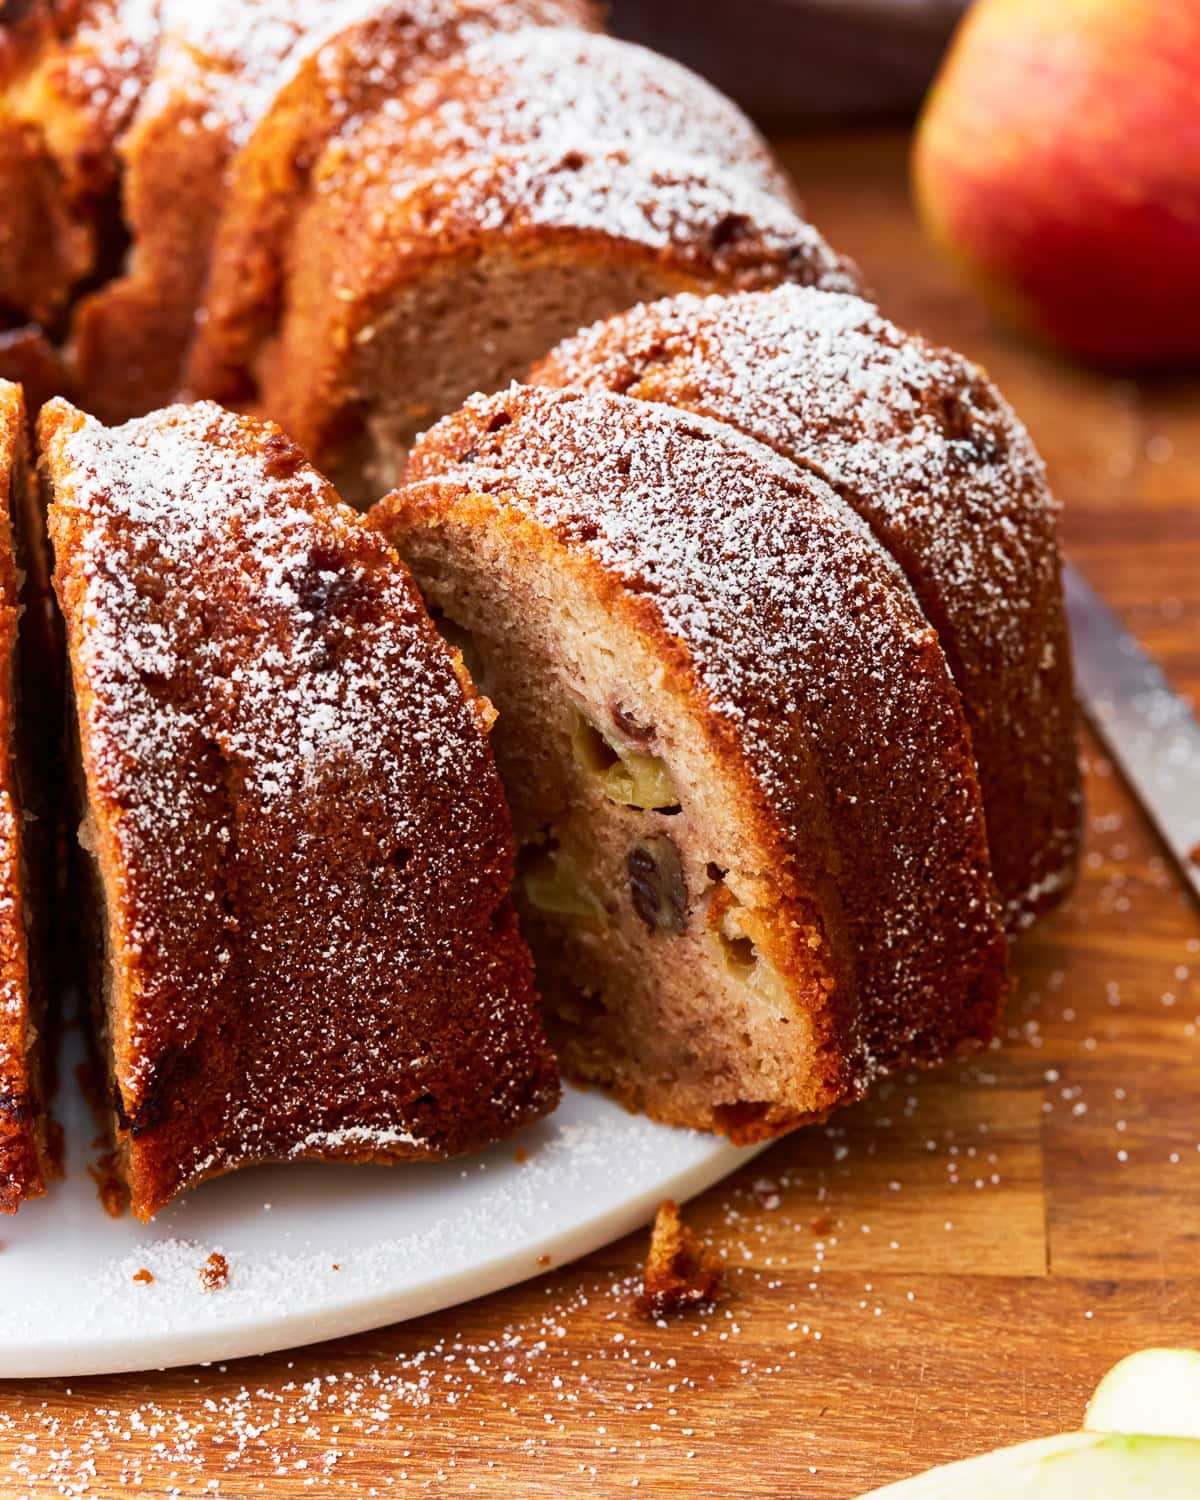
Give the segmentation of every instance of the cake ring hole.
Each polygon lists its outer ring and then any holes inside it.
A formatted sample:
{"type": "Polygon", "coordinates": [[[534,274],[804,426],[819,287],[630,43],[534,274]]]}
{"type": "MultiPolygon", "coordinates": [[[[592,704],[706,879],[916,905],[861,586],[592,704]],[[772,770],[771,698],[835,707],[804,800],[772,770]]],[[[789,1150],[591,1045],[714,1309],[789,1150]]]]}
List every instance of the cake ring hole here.
{"type": "Polygon", "coordinates": [[[652,810],[669,815],[677,814],[680,810],[678,794],[664,761],[659,757],[630,749],[619,749],[584,715],[577,713],[572,731],[572,748],[577,765],[597,780],[604,795],[615,803],[641,810],[652,810]]]}

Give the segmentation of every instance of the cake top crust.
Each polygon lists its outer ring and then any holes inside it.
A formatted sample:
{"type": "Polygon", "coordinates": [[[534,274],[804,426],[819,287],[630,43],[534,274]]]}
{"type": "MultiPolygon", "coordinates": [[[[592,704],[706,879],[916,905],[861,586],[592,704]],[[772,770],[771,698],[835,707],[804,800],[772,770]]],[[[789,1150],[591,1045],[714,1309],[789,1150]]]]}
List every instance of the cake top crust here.
{"type": "Polygon", "coordinates": [[[338,133],[316,167],[313,185],[319,190],[358,191],[381,177],[389,182],[465,156],[490,157],[502,151],[535,144],[548,149],[610,145],[654,155],[690,156],[741,172],[753,184],[791,202],[791,187],[759,133],[734,104],[682,65],[630,42],[564,27],[530,26],[478,40],[446,65],[421,75],[408,90],[383,102],[375,114],[338,133]]]}
{"type": "Polygon", "coordinates": [[[630,608],[698,695],[700,710],[729,757],[742,763],[750,802],[768,806],[783,888],[828,879],[841,902],[859,975],[845,1042],[861,1087],[876,1065],[901,1059],[915,1034],[944,1028],[958,1036],[972,1006],[993,1015],[1003,984],[1004,954],[988,867],[977,783],[959,700],[936,638],[896,566],[846,504],[817,477],[804,474],[762,445],[705,419],[613,395],[514,387],[493,397],[476,397],[425,435],[411,456],[406,488],[381,503],[377,525],[413,506],[436,515],[448,486],[484,495],[530,519],[613,584],[617,607],[630,608]],[[920,784],[928,791],[918,806],[898,802],[894,788],[920,784]]]}
{"type": "Polygon", "coordinates": [[[836,291],[858,287],[858,274],[791,206],[734,173],[691,159],[662,153],[653,161],[629,149],[545,149],[531,147],[390,183],[380,178],[373,189],[342,200],[330,224],[359,224],[375,251],[346,266],[338,284],[365,292],[378,286],[381,266],[403,265],[406,257],[429,258],[501,232],[515,237],[557,231],[604,239],[618,255],[621,243],[671,254],[683,271],[757,284],[789,277],[836,291]]]}

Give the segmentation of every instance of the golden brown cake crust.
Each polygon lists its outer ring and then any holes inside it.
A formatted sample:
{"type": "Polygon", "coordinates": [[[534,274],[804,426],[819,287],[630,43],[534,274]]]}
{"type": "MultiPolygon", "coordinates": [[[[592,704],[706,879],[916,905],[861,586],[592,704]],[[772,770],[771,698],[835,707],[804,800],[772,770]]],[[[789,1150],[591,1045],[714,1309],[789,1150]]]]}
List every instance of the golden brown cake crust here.
{"type": "Polygon", "coordinates": [[[415,516],[462,515],[473,524],[519,526],[523,544],[561,552],[646,635],[707,728],[713,752],[741,782],[745,818],[775,857],[770,873],[780,892],[780,928],[797,931],[820,912],[835,986],[829,1000],[834,1047],[821,1063],[829,1072],[819,1109],[861,1093],[880,1069],[939,1060],[990,1038],[1006,989],[1006,949],[989,869],[977,778],[961,705],[935,634],[894,564],[850,509],[826,485],[734,431],[699,418],[617,396],[514,387],[493,397],[475,398],[428,433],[412,453],[407,485],[371,512],[374,523],[400,540],[415,516]]]}
{"type": "Polygon", "coordinates": [[[262,364],[261,403],[320,462],[330,462],[356,412],[373,401],[357,370],[358,353],[408,289],[424,283],[453,289],[454,276],[479,266],[492,254],[528,267],[535,283],[537,267],[630,268],[666,289],[764,287],[789,278],[841,290],[857,286],[857,274],[790,205],[715,167],[683,160],[655,165],[645,156],[622,149],[520,150],[444,168],[396,186],[383,176],[364,192],[323,194],[297,231],[306,253],[294,270],[283,334],[262,364]]]}
{"type": "Polygon", "coordinates": [[[351,0],[325,46],[311,49],[272,100],[232,165],[228,193],[213,253],[213,272],[185,383],[190,393],[227,400],[245,397],[251,390],[250,374],[258,348],[272,330],[280,313],[286,260],[296,241],[294,228],[309,192],[309,178],[331,136],[353,134],[354,122],[386,101],[395,100],[420,73],[483,36],[526,27],[598,27],[600,9],[589,0],[409,0],[399,4],[351,0]]]}
{"type": "Polygon", "coordinates": [[[1040,462],[1019,422],[983,374],[959,356],[903,333],[863,300],[788,286],[766,293],[704,299],[688,296],[633,309],[564,342],[534,369],[534,382],[610,391],[681,407],[730,424],[829,479],[899,562],[941,640],[965,703],[987,811],[992,865],[1011,926],[1020,927],[1070,889],[1078,853],[1081,798],[1076,752],[1070,645],[1061,588],[1055,509],[1040,462]]]}
{"type": "Polygon", "coordinates": [[[665,56],[606,34],[542,25],[490,34],[421,76],[397,98],[390,98],[352,130],[333,137],[312,168],[312,191],[363,191],[368,185],[430,171],[440,165],[535,145],[547,149],[619,147],[658,158],[686,158],[741,173],[747,183],[794,204],[795,190],[760,133],[736,105],[701,78],[665,56]]]}
{"type": "Polygon", "coordinates": [[[16,762],[15,683],[20,605],[10,507],[14,502],[13,485],[24,481],[15,471],[27,462],[24,401],[19,387],[0,380],[0,733],[5,749],[0,758],[0,1210],[13,1212],[24,1199],[42,1194],[51,1168],[46,1158],[46,1122],[39,1048],[30,1046],[30,1027],[41,1022],[31,1014],[31,965],[28,937],[18,768],[16,762]]]}
{"type": "Polygon", "coordinates": [[[65,618],[86,788],[85,844],[93,849],[108,892],[109,1034],[115,1069],[117,1133],[135,1212],[148,1216],[186,1186],[248,1161],[308,1157],[380,1161],[442,1156],[482,1145],[541,1115],[557,1101],[557,1075],[537,1016],[530,961],[510,904],[511,830],[484,729],[485,707],[465,687],[397,556],[347,510],[276,428],[233,417],[213,406],[177,407],[112,430],[55,401],[41,415],[42,458],[51,486],[56,589],[65,618]]]}

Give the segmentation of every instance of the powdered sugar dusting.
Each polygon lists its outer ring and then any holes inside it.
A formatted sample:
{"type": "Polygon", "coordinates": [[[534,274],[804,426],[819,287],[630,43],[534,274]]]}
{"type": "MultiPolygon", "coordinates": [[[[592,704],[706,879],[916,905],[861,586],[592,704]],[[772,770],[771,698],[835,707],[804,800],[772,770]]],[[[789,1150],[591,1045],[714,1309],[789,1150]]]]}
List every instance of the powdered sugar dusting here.
{"type": "Polygon", "coordinates": [[[633,310],[571,338],[545,360],[533,378],[671,402],[731,424],[790,458],[816,468],[842,492],[902,565],[946,650],[969,716],[989,810],[997,877],[1015,920],[1071,878],[1078,837],[1078,779],[1074,763],[1069,653],[1058,572],[1055,508],[1038,458],[1022,426],[985,378],[961,357],[906,335],[859,298],[786,285],[770,292],[728,298],[684,296],[633,310]]]}
{"type": "MultiPolygon", "coordinates": [[[[624,149],[589,152],[528,150],[510,152],[454,171],[387,183],[386,197],[403,209],[392,223],[403,227],[405,216],[419,224],[423,246],[445,236],[450,244],[466,235],[535,227],[569,229],[676,253],[685,265],[736,284],[740,274],[751,284],[790,277],[838,291],[856,287],[857,275],[827,247],[820,234],[785,203],[734,174],[660,152],[652,162],[624,149]]],[[[387,203],[370,198],[358,207],[376,232],[382,232],[392,218],[387,203]]]]}
{"type": "Polygon", "coordinates": [[[663,150],[739,171],[747,181],[790,202],[791,188],[757,131],[731,102],[681,65],[626,41],[562,28],[529,27],[479,40],[448,66],[426,74],[401,95],[384,101],[376,115],[343,132],[317,170],[317,185],[324,190],[360,191],[368,181],[389,176],[393,182],[427,167],[468,156],[487,158],[515,147],[537,144],[549,150],[610,144],[659,158],[663,150]]]}

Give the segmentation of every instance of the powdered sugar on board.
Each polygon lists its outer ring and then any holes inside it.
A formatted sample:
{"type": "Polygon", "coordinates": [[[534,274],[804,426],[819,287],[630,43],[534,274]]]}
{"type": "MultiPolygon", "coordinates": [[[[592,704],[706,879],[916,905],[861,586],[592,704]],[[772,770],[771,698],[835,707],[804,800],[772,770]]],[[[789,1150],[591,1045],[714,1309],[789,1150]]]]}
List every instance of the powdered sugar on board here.
{"type": "Polygon", "coordinates": [[[4,1227],[0,1258],[5,1295],[0,1306],[0,1377],[101,1373],[240,1357],[339,1336],[431,1312],[526,1279],[588,1252],[645,1222],[663,1197],[688,1198],[755,1155],[710,1137],[654,1125],[597,1095],[569,1091],[555,1116],[482,1155],[443,1163],[357,1169],[306,1164],[248,1170],[208,1185],[178,1201],[148,1226],[103,1216],[86,1167],[91,1123],[73,1094],[63,1102],[78,1116],[64,1121],[70,1150],[66,1177],[4,1227]],[[214,1251],[228,1263],[225,1278],[201,1274],[214,1251]]]}

